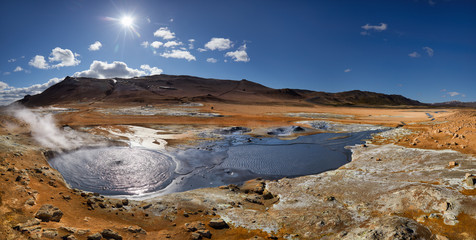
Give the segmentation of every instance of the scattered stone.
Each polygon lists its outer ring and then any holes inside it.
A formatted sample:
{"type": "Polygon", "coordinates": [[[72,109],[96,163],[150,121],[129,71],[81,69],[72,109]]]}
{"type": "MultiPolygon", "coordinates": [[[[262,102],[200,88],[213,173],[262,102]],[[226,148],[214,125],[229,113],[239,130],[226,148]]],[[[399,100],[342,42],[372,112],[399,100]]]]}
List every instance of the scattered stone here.
{"type": "Polygon", "coordinates": [[[130,226],[126,228],[126,230],[132,233],[148,234],[147,233],[145,230],[138,226],[137,227],[133,226],[130,226]]]}
{"type": "Polygon", "coordinates": [[[261,197],[259,196],[252,196],[245,198],[245,201],[247,201],[251,203],[262,205],[263,205],[263,201],[261,197]]]}
{"type": "Polygon", "coordinates": [[[335,201],[335,197],[333,196],[329,196],[325,199],[328,201],[335,201]]]}
{"type": "Polygon", "coordinates": [[[476,183],[476,176],[470,176],[466,178],[466,182],[467,186],[472,187],[474,187],[476,183]]]}
{"type": "Polygon", "coordinates": [[[377,158],[376,161],[382,161],[382,159],[381,158],[377,158]]]}
{"type": "Polygon", "coordinates": [[[433,219],[439,219],[443,216],[441,214],[437,213],[431,213],[428,218],[433,219]]]}
{"type": "Polygon", "coordinates": [[[63,226],[58,229],[63,230],[70,233],[76,233],[77,231],[77,229],[72,227],[65,227],[63,226]]]}
{"type": "Polygon", "coordinates": [[[454,161],[450,161],[448,164],[449,167],[454,167],[458,165],[458,163],[454,161]]]}
{"type": "Polygon", "coordinates": [[[274,198],[273,194],[266,189],[263,191],[263,197],[266,201],[267,200],[274,198]]]}
{"type": "Polygon", "coordinates": [[[187,230],[191,232],[194,232],[198,230],[204,230],[205,228],[205,224],[201,223],[203,222],[197,221],[195,221],[197,222],[187,223],[184,225],[187,230]]]}
{"type": "Polygon", "coordinates": [[[153,205],[152,204],[148,204],[142,207],[144,210],[149,208],[153,205]]]}
{"type": "Polygon", "coordinates": [[[67,200],[71,200],[71,197],[68,195],[63,195],[62,197],[63,199],[69,201],[67,200]]]}
{"type": "Polygon", "coordinates": [[[70,234],[65,236],[64,235],[63,239],[68,240],[77,240],[77,239],[74,235],[70,234]]]}
{"type": "Polygon", "coordinates": [[[24,232],[25,231],[27,231],[27,229],[33,226],[37,226],[39,230],[40,226],[40,221],[38,219],[34,218],[32,218],[25,222],[20,224],[15,225],[13,228],[13,229],[24,232]]]}
{"type": "Polygon", "coordinates": [[[129,204],[129,200],[127,199],[123,199],[122,201],[122,205],[127,206],[129,204]]]}
{"type": "Polygon", "coordinates": [[[210,231],[206,229],[202,229],[204,230],[197,230],[197,233],[201,235],[199,236],[201,236],[205,238],[211,238],[212,235],[210,231]]]}
{"type": "Polygon", "coordinates": [[[420,216],[416,219],[418,223],[419,222],[422,223],[426,221],[428,218],[428,216],[426,215],[422,215],[420,216]]]}
{"type": "Polygon", "coordinates": [[[89,235],[87,238],[87,240],[101,240],[102,236],[100,233],[94,233],[96,234],[89,235]]]}
{"type": "Polygon", "coordinates": [[[102,237],[103,237],[107,239],[121,240],[123,239],[121,235],[119,235],[119,233],[110,229],[104,229],[101,233],[102,237]]]}
{"type": "Polygon", "coordinates": [[[202,239],[201,235],[200,234],[196,232],[192,232],[191,237],[192,240],[197,240],[202,239]]]}
{"type": "Polygon", "coordinates": [[[34,199],[32,198],[28,199],[25,203],[27,205],[32,206],[36,204],[34,199]]]}
{"type": "Polygon", "coordinates": [[[54,221],[58,223],[63,215],[63,213],[60,209],[49,204],[46,204],[42,206],[41,207],[35,215],[35,217],[39,219],[44,222],[54,221]]]}
{"type": "Polygon", "coordinates": [[[227,223],[222,219],[218,218],[216,218],[212,219],[209,223],[209,226],[215,229],[222,229],[227,228],[229,227],[227,223]]]}
{"type": "Polygon", "coordinates": [[[120,202],[117,202],[115,205],[116,208],[122,208],[123,206],[124,205],[120,202]]]}
{"type": "Polygon", "coordinates": [[[56,229],[44,229],[42,233],[42,238],[46,238],[53,239],[57,236],[58,236],[58,233],[56,229]]]}

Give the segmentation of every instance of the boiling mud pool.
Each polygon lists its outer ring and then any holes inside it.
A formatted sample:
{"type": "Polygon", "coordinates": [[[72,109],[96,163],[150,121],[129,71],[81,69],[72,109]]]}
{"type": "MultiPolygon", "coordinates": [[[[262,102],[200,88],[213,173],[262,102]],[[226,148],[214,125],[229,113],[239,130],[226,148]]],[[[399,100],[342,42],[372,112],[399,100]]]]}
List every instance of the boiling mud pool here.
{"type": "Polygon", "coordinates": [[[58,156],[50,160],[50,164],[60,172],[71,187],[107,195],[139,195],[144,196],[150,194],[158,195],[189,190],[199,188],[242,183],[247,180],[259,177],[271,179],[309,175],[337,168],[350,161],[351,152],[343,147],[361,143],[376,131],[366,131],[350,133],[324,133],[300,137],[293,140],[282,140],[275,138],[251,138],[246,135],[227,135],[224,140],[209,142],[199,147],[182,150],[177,149],[166,152],[153,151],[139,148],[112,147],[104,148],[82,149],[58,156]]]}

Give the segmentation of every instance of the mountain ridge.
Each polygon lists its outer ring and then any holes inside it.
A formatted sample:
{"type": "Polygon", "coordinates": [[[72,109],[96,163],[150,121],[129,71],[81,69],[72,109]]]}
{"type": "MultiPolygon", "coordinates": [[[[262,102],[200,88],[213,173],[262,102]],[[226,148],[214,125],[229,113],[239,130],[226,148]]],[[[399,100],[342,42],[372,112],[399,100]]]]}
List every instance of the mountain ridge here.
{"type": "Polygon", "coordinates": [[[289,88],[275,89],[245,79],[239,80],[226,80],[210,78],[203,78],[185,75],[168,75],[162,74],[150,76],[129,78],[115,78],[105,79],[68,77],[37,95],[28,95],[16,102],[31,107],[70,103],[101,102],[134,103],[143,103],[182,102],[198,100],[203,101],[218,101],[240,103],[264,103],[268,104],[281,103],[319,104],[341,106],[428,106],[430,105],[395,94],[391,95],[366,91],[356,90],[332,93],[302,89],[293,89],[289,88]]]}

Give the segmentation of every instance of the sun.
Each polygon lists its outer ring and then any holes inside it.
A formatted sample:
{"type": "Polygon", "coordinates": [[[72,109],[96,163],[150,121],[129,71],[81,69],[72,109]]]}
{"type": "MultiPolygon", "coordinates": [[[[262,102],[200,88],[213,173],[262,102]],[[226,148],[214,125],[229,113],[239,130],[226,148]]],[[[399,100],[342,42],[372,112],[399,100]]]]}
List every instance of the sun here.
{"type": "Polygon", "coordinates": [[[124,26],[123,27],[127,28],[131,28],[132,27],[134,23],[134,19],[132,17],[128,16],[125,16],[120,19],[120,23],[124,26]]]}

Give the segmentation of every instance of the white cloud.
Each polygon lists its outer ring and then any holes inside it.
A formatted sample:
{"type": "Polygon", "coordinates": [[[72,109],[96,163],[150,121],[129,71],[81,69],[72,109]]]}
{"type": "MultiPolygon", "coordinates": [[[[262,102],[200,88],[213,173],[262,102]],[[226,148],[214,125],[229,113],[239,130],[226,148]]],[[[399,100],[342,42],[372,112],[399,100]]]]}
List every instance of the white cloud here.
{"type": "Polygon", "coordinates": [[[75,66],[79,64],[81,60],[79,60],[74,57],[80,56],[77,54],[72,52],[71,50],[67,49],[62,49],[58,47],[57,47],[52,50],[52,51],[49,58],[49,62],[59,62],[58,64],[52,65],[52,68],[57,68],[67,66],[75,66]]]}
{"type": "Polygon", "coordinates": [[[148,73],[148,75],[160,75],[163,71],[163,70],[156,67],[150,67],[149,65],[145,64],[143,65],[141,65],[140,68],[148,73]]]}
{"type": "Polygon", "coordinates": [[[194,49],[194,45],[195,39],[191,39],[187,40],[189,41],[188,47],[190,48],[188,49],[194,49]]]}
{"type": "Polygon", "coordinates": [[[155,41],[151,43],[150,46],[157,49],[158,48],[163,45],[163,43],[159,41],[155,41]]]}
{"type": "Polygon", "coordinates": [[[89,46],[88,50],[91,51],[98,51],[102,46],[101,42],[97,41],[95,42],[89,46]]]}
{"type": "Polygon", "coordinates": [[[0,82],[0,105],[6,105],[18,100],[22,99],[25,95],[32,95],[41,93],[43,91],[49,87],[63,80],[59,78],[53,78],[48,81],[48,82],[41,84],[37,84],[27,87],[21,88],[17,88],[9,86],[5,83],[4,82],[0,82]]]}
{"type": "Polygon", "coordinates": [[[434,50],[432,48],[425,46],[427,47],[423,47],[423,51],[424,49],[428,55],[428,56],[432,57],[434,54],[434,50]]]}
{"type": "Polygon", "coordinates": [[[368,31],[370,30],[381,31],[382,31],[386,30],[388,25],[385,23],[380,23],[380,25],[371,25],[367,24],[363,26],[360,27],[364,29],[368,31]]]}
{"type": "Polygon", "coordinates": [[[13,58],[8,60],[9,63],[14,62],[17,60],[13,58]]]}
{"type": "Polygon", "coordinates": [[[448,95],[452,97],[460,95],[460,93],[458,92],[448,92],[448,95]]]}
{"type": "Polygon", "coordinates": [[[160,37],[166,40],[173,39],[175,38],[175,33],[171,32],[167,27],[162,27],[160,28],[154,32],[154,36],[159,37],[160,37]]]}
{"type": "Polygon", "coordinates": [[[213,58],[207,58],[207,60],[205,61],[212,63],[216,63],[217,61],[217,59],[213,58]]]}
{"type": "Polygon", "coordinates": [[[49,66],[44,57],[45,56],[37,55],[35,57],[30,60],[28,64],[36,68],[43,69],[48,69],[49,67],[49,66]]]}
{"type": "Polygon", "coordinates": [[[202,48],[197,48],[197,51],[202,52],[208,51],[206,49],[202,48]]]}
{"type": "Polygon", "coordinates": [[[166,58],[170,58],[185,59],[188,61],[194,60],[194,61],[196,60],[195,56],[194,56],[188,51],[186,51],[174,49],[174,50],[167,52],[162,53],[161,56],[166,58]]]}
{"type": "Polygon", "coordinates": [[[10,72],[4,72],[3,75],[10,75],[10,72]]]}
{"type": "Polygon", "coordinates": [[[366,36],[366,35],[370,35],[370,33],[366,31],[364,31],[360,32],[361,35],[366,36]]]}
{"type": "Polygon", "coordinates": [[[174,22],[174,19],[172,18],[168,21],[173,22],[174,22]]]}
{"type": "Polygon", "coordinates": [[[246,51],[247,46],[246,47],[246,43],[237,50],[232,52],[228,52],[224,55],[227,57],[231,57],[236,62],[249,62],[250,60],[250,59],[246,51]]]}
{"type": "Polygon", "coordinates": [[[17,72],[19,72],[24,70],[22,67],[18,66],[12,71],[17,72]]]}
{"type": "Polygon", "coordinates": [[[407,55],[410,56],[412,58],[419,58],[421,55],[418,53],[414,51],[415,52],[413,52],[407,55]]]}
{"type": "Polygon", "coordinates": [[[211,50],[218,50],[222,51],[228,49],[230,49],[232,46],[232,42],[230,39],[220,38],[212,38],[209,42],[205,44],[205,48],[211,50]]]}
{"type": "Polygon", "coordinates": [[[146,19],[148,23],[151,23],[151,20],[148,16],[146,19]]]}
{"type": "Polygon", "coordinates": [[[352,71],[350,70],[352,69],[348,68],[343,71],[347,73],[350,72],[352,71]]]}
{"type": "Polygon", "coordinates": [[[157,67],[151,67],[148,65],[140,65],[142,70],[138,69],[129,68],[125,62],[115,61],[111,63],[104,62],[102,61],[94,60],[89,69],[84,71],[74,73],[73,76],[76,77],[87,77],[104,79],[105,78],[113,78],[117,77],[122,78],[129,78],[139,76],[150,75],[154,75],[162,73],[162,69],[158,69],[157,67]]]}
{"type": "Polygon", "coordinates": [[[164,46],[165,47],[170,48],[168,47],[173,47],[178,46],[183,44],[182,42],[170,41],[169,41],[165,43],[164,46]]]}
{"type": "Polygon", "coordinates": [[[147,41],[143,41],[140,45],[145,48],[147,48],[149,46],[149,42],[147,41]]]}

